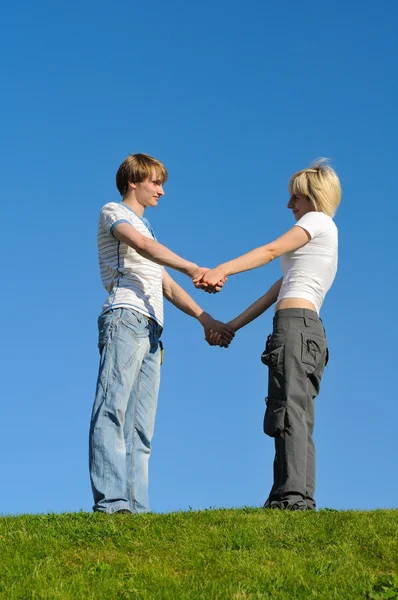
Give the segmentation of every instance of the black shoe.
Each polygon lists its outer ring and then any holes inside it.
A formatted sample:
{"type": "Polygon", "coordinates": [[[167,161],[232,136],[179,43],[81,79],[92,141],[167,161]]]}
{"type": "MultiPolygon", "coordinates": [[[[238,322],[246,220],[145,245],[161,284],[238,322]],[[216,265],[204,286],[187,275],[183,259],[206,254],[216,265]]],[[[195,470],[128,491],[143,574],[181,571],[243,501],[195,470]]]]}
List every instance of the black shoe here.
{"type": "Polygon", "coordinates": [[[270,502],[267,500],[263,508],[268,509],[291,510],[308,510],[307,504],[306,504],[302,502],[298,502],[292,505],[289,504],[288,501],[272,501],[270,502]]]}
{"type": "Polygon", "coordinates": [[[279,501],[271,501],[273,502],[269,503],[269,508],[274,509],[285,510],[289,508],[289,504],[287,502],[279,501]]]}
{"type": "Polygon", "coordinates": [[[117,511],[116,510],[114,514],[132,514],[130,510],[126,509],[121,509],[117,511]]]}
{"type": "Polygon", "coordinates": [[[308,510],[308,507],[306,503],[298,502],[300,503],[296,503],[291,506],[286,507],[291,510],[308,510]]]}
{"type": "Polygon", "coordinates": [[[281,510],[285,508],[285,507],[281,502],[273,501],[270,502],[267,500],[263,507],[265,509],[279,509],[281,510]]]}

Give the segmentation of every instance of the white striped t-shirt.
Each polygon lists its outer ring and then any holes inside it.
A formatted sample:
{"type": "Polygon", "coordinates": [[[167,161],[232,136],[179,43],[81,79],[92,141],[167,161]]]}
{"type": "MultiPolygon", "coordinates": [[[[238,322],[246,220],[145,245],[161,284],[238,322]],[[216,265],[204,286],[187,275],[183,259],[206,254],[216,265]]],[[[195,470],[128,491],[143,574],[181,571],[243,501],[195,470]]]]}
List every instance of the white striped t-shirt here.
{"type": "Polygon", "coordinates": [[[104,286],[109,295],[102,308],[103,313],[113,308],[128,307],[156,320],[159,325],[163,326],[163,290],[162,285],[163,267],[143,257],[128,245],[117,240],[112,233],[115,227],[120,223],[125,222],[130,224],[140,233],[148,238],[155,239],[154,233],[147,219],[139,217],[133,210],[123,203],[111,202],[103,207],[100,214],[98,229],[98,252],[101,278],[104,286]]]}

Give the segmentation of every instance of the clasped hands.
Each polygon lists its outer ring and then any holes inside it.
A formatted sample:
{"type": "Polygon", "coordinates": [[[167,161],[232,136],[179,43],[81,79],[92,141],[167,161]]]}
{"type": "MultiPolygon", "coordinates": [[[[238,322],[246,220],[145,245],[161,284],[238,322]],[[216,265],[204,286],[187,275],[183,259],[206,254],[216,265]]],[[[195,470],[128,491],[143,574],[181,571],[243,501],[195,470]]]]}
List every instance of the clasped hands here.
{"type": "MultiPolygon", "coordinates": [[[[231,325],[216,320],[206,313],[203,313],[201,321],[205,332],[205,340],[212,346],[228,347],[235,335],[235,331],[231,325]]],[[[197,289],[202,289],[208,293],[215,293],[220,292],[228,278],[222,272],[221,267],[213,269],[199,268],[191,279],[197,289]]]]}
{"type": "Polygon", "coordinates": [[[197,289],[202,289],[208,293],[216,293],[220,291],[227,280],[225,273],[223,271],[221,265],[213,269],[209,269],[202,267],[196,269],[193,275],[192,280],[194,284],[197,289]]]}

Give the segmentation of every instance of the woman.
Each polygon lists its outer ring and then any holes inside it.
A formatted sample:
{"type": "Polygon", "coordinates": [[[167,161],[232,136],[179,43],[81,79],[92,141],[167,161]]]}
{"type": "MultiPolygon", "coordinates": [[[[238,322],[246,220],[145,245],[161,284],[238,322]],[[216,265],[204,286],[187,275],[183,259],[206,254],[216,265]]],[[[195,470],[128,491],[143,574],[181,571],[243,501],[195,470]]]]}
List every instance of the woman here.
{"type": "MultiPolygon", "coordinates": [[[[283,275],[265,294],[229,324],[236,331],[255,319],[276,302],[272,334],[268,338],[262,360],[268,367],[269,373],[267,405],[264,420],[264,432],[275,439],[274,482],[264,507],[299,510],[315,509],[315,450],[312,436],[314,425],[314,400],[319,392],[321,378],[328,358],[325,333],[319,314],[324,298],[335,278],[338,256],[338,232],[332,218],[341,200],[341,188],[337,173],[321,158],[310,167],[294,174],[289,181],[290,199],[287,206],[292,212],[297,222],[289,231],[274,241],[206,272],[201,279],[193,282],[197,285],[214,285],[227,276],[262,266],[280,256],[283,275]]],[[[218,344],[218,334],[213,334],[210,343],[218,344]]]]}

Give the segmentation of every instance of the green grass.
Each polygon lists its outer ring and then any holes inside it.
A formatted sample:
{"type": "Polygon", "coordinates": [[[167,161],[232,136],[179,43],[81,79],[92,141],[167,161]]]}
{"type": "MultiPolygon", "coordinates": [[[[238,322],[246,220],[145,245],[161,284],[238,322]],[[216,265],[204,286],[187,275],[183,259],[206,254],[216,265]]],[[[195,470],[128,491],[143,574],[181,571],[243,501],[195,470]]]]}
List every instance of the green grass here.
{"type": "Polygon", "coordinates": [[[382,510],[366,512],[346,511],[292,512],[247,508],[236,510],[212,510],[162,515],[151,514],[140,516],[78,513],[74,514],[27,515],[0,518],[0,598],[8,600],[19,599],[124,600],[184,600],[331,599],[346,600],[398,598],[398,510],[382,510]]]}

